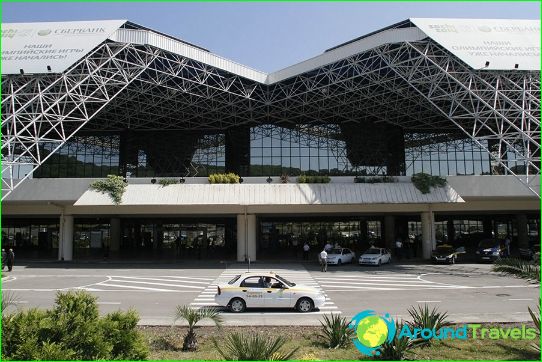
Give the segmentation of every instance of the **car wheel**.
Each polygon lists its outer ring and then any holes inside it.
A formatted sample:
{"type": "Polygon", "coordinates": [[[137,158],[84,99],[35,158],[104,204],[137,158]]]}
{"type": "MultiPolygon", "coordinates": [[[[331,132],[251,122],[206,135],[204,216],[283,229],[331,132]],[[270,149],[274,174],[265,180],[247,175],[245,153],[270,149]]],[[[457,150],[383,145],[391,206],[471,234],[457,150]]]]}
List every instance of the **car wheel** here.
{"type": "Polygon", "coordinates": [[[303,313],[309,312],[313,310],[314,306],[314,305],[313,301],[310,298],[304,297],[297,302],[296,308],[298,312],[303,313]]]}
{"type": "Polygon", "coordinates": [[[342,265],[342,262],[340,258],[337,263],[337,265],[340,265],[338,266],[342,265]]]}
{"type": "Polygon", "coordinates": [[[246,309],[246,304],[244,300],[240,298],[235,298],[231,300],[229,306],[230,311],[234,313],[241,313],[245,311],[246,309]]]}

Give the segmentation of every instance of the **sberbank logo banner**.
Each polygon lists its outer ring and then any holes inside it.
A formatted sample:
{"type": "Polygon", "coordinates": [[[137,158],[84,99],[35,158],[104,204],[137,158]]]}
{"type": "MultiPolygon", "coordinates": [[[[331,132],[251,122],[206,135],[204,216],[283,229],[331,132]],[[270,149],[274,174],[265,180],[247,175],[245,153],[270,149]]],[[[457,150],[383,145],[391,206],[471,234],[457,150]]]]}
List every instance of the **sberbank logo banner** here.
{"type": "Polygon", "coordinates": [[[380,355],[380,350],[385,343],[392,343],[395,338],[400,339],[404,338],[428,340],[433,339],[437,340],[452,339],[465,340],[470,338],[479,340],[488,339],[495,340],[504,339],[521,340],[519,339],[532,340],[537,337],[535,328],[529,327],[522,325],[518,327],[485,327],[480,324],[467,324],[443,327],[437,330],[428,328],[416,328],[406,323],[402,325],[401,329],[397,330],[396,324],[389,314],[378,315],[372,310],[366,310],[354,315],[348,327],[354,330],[356,336],[353,340],[354,345],[363,354],[369,356],[380,355]]]}

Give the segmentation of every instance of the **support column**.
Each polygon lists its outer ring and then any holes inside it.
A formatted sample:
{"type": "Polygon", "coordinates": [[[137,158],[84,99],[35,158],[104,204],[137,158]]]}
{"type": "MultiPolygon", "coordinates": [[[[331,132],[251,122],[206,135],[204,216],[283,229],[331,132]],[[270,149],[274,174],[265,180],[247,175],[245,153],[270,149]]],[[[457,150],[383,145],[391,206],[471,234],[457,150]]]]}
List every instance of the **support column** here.
{"type": "Polygon", "coordinates": [[[391,250],[392,250],[394,246],[395,236],[395,217],[392,215],[385,215],[384,218],[384,237],[385,247],[391,250]]]}
{"type": "Polygon", "coordinates": [[[482,221],[483,230],[483,234],[488,238],[492,238],[494,236],[493,233],[493,223],[491,217],[484,217],[482,221]]]}
{"type": "Polygon", "coordinates": [[[110,221],[110,250],[113,252],[118,252],[120,248],[121,231],[121,227],[120,218],[111,218],[110,221]]]}
{"type": "Polygon", "coordinates": [[[74,219],[72,215],[63,215],[62,226],[63,224],[62,231],[62,237],[61,244],[62,252],[61,250],[60,260],[69,261],[73,260],[73,249],[74,219]]]}
{"type": "Polygon", "coordinates": [[[430,212],[425,212],[421,213],[422,235],[422,254],[424,259],[430,259],[431,257],[432,250],[436,247],[434,222],[434,215],[432,211],[428,211],[430,212]]]}
{"type": "Polygon", "coordinates": [[[528,227],[528,219],[526,214],[518,214],[516,217],[517,224],[518,240],[518,247],[521,248],[529,248],[528,227]]]}
{"type": "Polygon", "coordinates": [[[256,261],[256,216],[248,214],[249,215],[242,214],[237,216],[237,261],[246,261],[249,257],[251,261],[256,261]]]}

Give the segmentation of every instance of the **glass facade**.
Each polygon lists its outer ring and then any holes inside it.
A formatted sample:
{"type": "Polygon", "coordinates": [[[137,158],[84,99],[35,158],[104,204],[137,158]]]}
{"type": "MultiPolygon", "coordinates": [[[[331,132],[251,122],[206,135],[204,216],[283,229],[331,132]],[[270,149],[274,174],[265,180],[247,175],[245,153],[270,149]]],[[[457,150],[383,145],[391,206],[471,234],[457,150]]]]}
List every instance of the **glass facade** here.
{"type": "Polygon", "coordinates": [[[290,129],[271,125],[266,125],[251,128],[250,151],[250,176],[265,176],[286,174],[295,176],[303,174],[312,175],[356,175],[360,170],[352,166],[347,156],[346,145],[342,139],[340,130],[337,125],[305,126],[295,126],[290,129]]]}
{"type": "Polygon", "coordinates": [[[59,236],[59,221],[56,219],[7,219],[2,221],[2,249],[13,248],[17,257],[28,258],[57,258],[58,254],[59,236]]]}
{"type": "MultiPolygon", "coordinates": [[[[104,177],[109,174],[120,174],[124,172],[133,177],[188,176],[207,176],[212,173],[227,171],[228,164],[225,133],[186,133],[174,131],[163,141],[164,134],[139,132],[128,137],[118,134],[82,135],[72,138],[33,173],[35,178],[79,177],[104,177]]],[[[263,125],[249,128],[249,139],[233,138],[231,145],[236,150],[230,157],[238,157],[234,154],[244,147],[236,148],[245,141],[248,155],[243,155],[249,164],[240,165],[249,176],[311,175],[383,175],[388,173],[387,157],[394,157],[376,145],[387,142],[386,135],[376,134],[383,139],[371,139],[371,143],[363,146],[355,145],[356,137],[343,135],[341,127],[335,124],[317,125],[298,125],[289,126],[263,125]]],[[[409,133],[404,135],[404,166],[401,172],[408,176],[421,172],[437,175],[485,175],[506,173],[501,167],[491,162],[490,155],[480,145],[469,139],[453,139],[446,135],[428,135],[409,133]]],[[[524,164],[513,153],[509,152],[504,155],[510,167],[520,174],[525,172],[524,164]]],[[[46,143],[41,147],[44,154],[52,152],[55,147],[53,143],[46,143]]],[[[482,140],[482,145],[490,150],[487,141],[482,140]]]]}
{"type": "MultiPolygon", "coordinates": [[[[450,175],[487,175],[491,173],[491,166],[489,154],[473,141],[467,140],[454,140],[425,144],[422,142],[417,146],[412,145],[407,148],[405,152],[406,170],[406,175],[410,176],[416,173],[424,172],[433,175],[447,176],[450,175]]],[[[483,141],[487,146],[487,142],[483,141]]]]}

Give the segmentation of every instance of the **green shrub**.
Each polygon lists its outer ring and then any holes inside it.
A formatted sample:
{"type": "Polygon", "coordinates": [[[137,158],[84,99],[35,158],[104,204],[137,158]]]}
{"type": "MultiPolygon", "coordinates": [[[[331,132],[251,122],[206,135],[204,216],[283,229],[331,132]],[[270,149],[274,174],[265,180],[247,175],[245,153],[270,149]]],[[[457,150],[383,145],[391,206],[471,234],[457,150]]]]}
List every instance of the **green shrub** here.
{"type": "Polygon", "coordinates": [[[439,176],[432,176],[428,174],[424,173],[418,173],[411,176],[411,180],[417,189],[421,191],[422,194],[426,194],[430,192],[430,187],[444,187],[447,183],[446,179],[439,176]]]}
{"type": "Polygon", "coordinates": [[[309,175],[302,175],[297,178],[297,182],[300,183],[329,183],[332,179],[328,176],[321,176],[317,175],[313,176],[309,175]]]}
{"type": "Polygon", "coordinates": [[[349,327],[349,321],[345,318],[337,314],[331,314],[330,318],[326,315],[323,316],[324,320],[320,321],[322,328],[318,336],[328,348],[340,348],[349,345],[354,335],[354,330],[349,327]]]}
{"type": "Polygon", "coordinates": [[[357,176],[353,179],[355,183],[371,183],[369,184],[378,183],[391,183],[398,182],[396,178],[392,176],[375,176],[367,177],[357,176]]]}
{"type": "Polygon", "coordinates": [[[134,311],[112,313],[102,318],[99,316],[95,297],[86,292],[79,291],[75,292],[58,293],[55,302],[55,306],[50,310],[29,309],[15,313],[3,318],[2,331],[3,354],[7,359],[24,360],[66,360],[70,359],[83,360],[110,359],[145,359],[148,353],[147,348],[139,332],[135,329],[138,319],[137,315],[134,311]]]}
{"type": "Polygon", "coordinates": [[[208,180],[210,184],[228,184],[239,183],[240,179],[240,176],[234,173],[219,173],[215,174],[212,174],[208,176],[208,180]]]}
{"type": "MultiPolygon", "coordinates": [[[[534,311],[529,307],[528,308],[529,313],[537,331],[538,338],[534,340],[541,342],[540,341],[541,323],[540,311],[541,312],[540,300],[539,298],[538,308],[538,312],[534,311]]],[[[540,352],[540,343],[535,343],[531,344],[531,346],[535,351],[540,352]]]]}
{"type": "Polygon", "coordinates": [[[165,187],[173,184],[177,184],[180,182],[176,179],[170,178],[163,178],[165,179],[161,179],[157,182],[163,187],[165,187]]]}
{"type": "Polygon", "coordinates": [[[110,313],[103,317],[100,322],[100,326],[104,333],[105,339],[109,341],[112,345],[111,355],[116,359],[127,360],[143,360],[147,358],[149,351],[142,334],[136,329],[139,317],[136,311],[131,309],[126,312],[118,311],[110,313]]]}
{"type": "Polygon", "coordinates": [[[222,357],[226,360],[253,361],[270,360],[277,360],[281,361],[290,359],[299,348],[299,346],[288,352],[280,351],[286,342],[286,338],[282,336],[275,337],[271,337],[264,335],[254,334],[248,335],[240,333],[232,333],[225,338],[224,347],[220,347],[215,338],[212,339],[214,346],[222,357]]]}
{"type": "Polygon", "coordinates": [[[113,201],[116,205],[120,204],[127,185],[121,176],[108,175],[106,180],[97,180],[90,184],[90,189],[103,193],[108,193],[113,201]]]}

